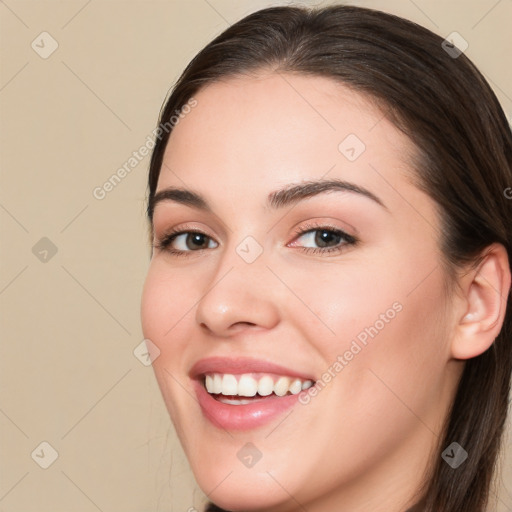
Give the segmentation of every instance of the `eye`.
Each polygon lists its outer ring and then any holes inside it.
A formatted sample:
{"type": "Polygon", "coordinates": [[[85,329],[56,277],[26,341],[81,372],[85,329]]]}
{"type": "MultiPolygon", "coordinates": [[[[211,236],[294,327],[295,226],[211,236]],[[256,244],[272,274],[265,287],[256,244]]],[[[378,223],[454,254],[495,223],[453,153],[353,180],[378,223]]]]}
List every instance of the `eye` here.
{"type": "Polygon", "coordinates": [[[326,229],[315,229],[307,232],[300,237],[304,240],[305,245],[303,246],[308,247],[307,243],[308,244],[315,244],[318,246],[323,248],[338,245],[343,238],[342,235],[326,229]]]}
{"type": "MultiPolygon", "coordinates": [[[[357,244],[358,240],[354,237],[337,228],[330,226],[313,226],[309,225],[303,227],[296,232],[294,240],[289,246],[294,247],[306,253],[340,253],[348,246],[357,244]]],[[[175,256],[189,256],[193,253],[208,249],[216,248],[219,245],[209,235],[197,230],[186,230],[183,228],[174,230],[166,234],[154,244],[154,248],[160,250],[167,252],[175,256]]]]}
{"type": "Polygon", "coordinates": [[[162,239],[157,241],[154,248],[167,251],[175,255],[189,255],[186,253],[197,252],[204,249],[215,248],[218,244],[210,237],[204,233],[199,231],[187,231],[181,230],[179,231],[174,231],[165,235],[162,239]]]}
{"type": "Polygon", "coordinates": [[[213,240],[203,233],[197,232],[185,232],[174,236],[173,241],[176,249],[181,251],[202,249],[214,247],[213,240]]]}
{"type": "Polygon", "coordinates": [[[297,237],[291,246],[297,246],[302,250],[308,253],[323,253],[340,252],[345,249],[345,246],[351,245],[355,245],[357,242],[356,238],[339,229],[328,226],[307,226],[302,228],[296,233],[297,237]],[[298,244],[296,243],[302,239],[302,243],[298,244]]]}

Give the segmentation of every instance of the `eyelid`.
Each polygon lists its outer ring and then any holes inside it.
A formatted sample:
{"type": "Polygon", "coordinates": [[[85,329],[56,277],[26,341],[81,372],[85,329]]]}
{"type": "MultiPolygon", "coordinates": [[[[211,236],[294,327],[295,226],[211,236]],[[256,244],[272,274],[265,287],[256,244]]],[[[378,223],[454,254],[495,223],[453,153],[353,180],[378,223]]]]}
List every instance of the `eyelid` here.
{"type": "Polygon", "coordinates": [[[352,224],[337,217],[325,216],[317,216],[315,217],[309,217],[308,220],[299,222],[293,226],[294,232],[298,233],[304,229],[308,228],[313,229],[326,228],[342,232],[355,238],[359,237],[359,230],[354,226],[352,224]]]}
{"type": "Polygon", "coordinates": [[[196,253],[200,253],[207,249],[201,249],[194,251],[185,251],[169,248],[169,245],[179,236],[190,233],[197,233],[205,236],[216,243],[218,248],[220,244],[215,237],[210,234],[207,229],[199,228],[196,226],[189,223],[183,223],[185,224],[180,224],[170,229],[164,229],[162,235],[157,235],[156,229],[154,233],[153,248],[160,251],[167,252],[174,256],[187,256],[196,253]]]}
{"type": "Polygon", "coordinates": [[[214,233],[222,237],[233,231],[214,213],[193,212],[194,217],[198,220],[186,220],[190,213],[185,213],[184,208],[173,204],[167,205],[163,204],[162,210],[155,211],[152,224],[154,233],[165,233],[173,230],[175,226],[180,229],[200,230],[209,236],[215,237],[214,233]],[[168,209],[164,208],[168,205],[168,209]]]}
{"type": "Polygon", "coordinates": [[[203,234],[216,241],[215,236],[210,233],[208,229],[203,227],[199,227],[192,223],[183,223],[169,229],[162,229],[162,234],[158,235],[156,230],[154,230],[154,237],[155,241],[161,240],[166,238],[172,235],[176,235],[191,232],[195,232],[203,234]]]}
{"type": "Polygon", "coordinates": [[[349,241],[355,243],[359,241],[358,237],[349,233],[345,230],[327,221],[310,221],[305,224],[303,224],[298,227],[294,229],[294,240],[312,231],[320,230],[331,231],[336,232],[340,234],[349,241]]]}

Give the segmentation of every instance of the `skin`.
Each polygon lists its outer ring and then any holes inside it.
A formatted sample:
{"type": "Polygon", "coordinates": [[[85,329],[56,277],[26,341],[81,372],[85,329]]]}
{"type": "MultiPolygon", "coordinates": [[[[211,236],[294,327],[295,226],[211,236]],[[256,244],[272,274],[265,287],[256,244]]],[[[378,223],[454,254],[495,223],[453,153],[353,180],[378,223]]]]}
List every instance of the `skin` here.
{"type": "MultiPolygon", "coordinates": [[[[193,190],[210,202],[213,214],[169,200],[156,205],[154,216],[155,242],[176,226],[202,230],[212,240],[210,248],[177,256],[165,250],[154,249],[143,293],[141,309],[143,332],[162,352],[152,364],[165,402],[200,488],[218,505],[233,511],[403,511],[416,502],[414,494],[423,480],[466,359],[486,350],[502,324],[504,305],[490,295],[484,280],[499,288],[511,285],[505,257],[498,247],[476,289],[477,270],[461,280],[461,293],[446,294],[439,247],[439,221],[433,200],[412,184],[410,157],[415,151],[411,141],[394,127],[368,99],[327,78],[262,73],[257,77],[232,78],[206,87],[195,96],[198,105],[174,128],[167,147],[157,190],[171,186],[193,190]],[[274,362],[321,378],[364,328],[371,326],[396,302],[403,307],[307,405],[298,404],[271,423],[247,432],[228,432],[213,426],[201,413],[188,374],[195,361],[210,356],[249,356],[274,362]],[[285,186],[319,178],[339,178],[367,188],[381,200],[385,208],[365,196],[345,191],[325,192],[277,210],[265,205],[267,194],[285,186]],[[357,245],[339,243],[340,252],[306,253],[303,247],[318,247],[311,236],[293,234],[312,223],[338,228],[359,239],[357,245]],[[349,161],[337,148],[348,134],[356,134],[367,148],[354,162],[349,161]],[[244,262],[235,249],[247,235],[257,240],[264,252],[251,264],[244,262]],[[253,468],[247,468],[237,459],[237,452],[251,441],[263,455],[253,468]],[[493,324],[482,335],[474,322],[493,324]]],[[[183,235],[172,247],[185,250],[183,235]]]]}

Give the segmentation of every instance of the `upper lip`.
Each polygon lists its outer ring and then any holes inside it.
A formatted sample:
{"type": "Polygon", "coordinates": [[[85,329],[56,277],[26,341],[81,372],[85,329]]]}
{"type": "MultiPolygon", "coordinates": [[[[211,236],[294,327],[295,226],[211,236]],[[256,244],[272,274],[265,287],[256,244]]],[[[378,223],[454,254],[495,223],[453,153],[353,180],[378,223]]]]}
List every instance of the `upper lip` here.
{"type": "Polygon", "coordinates": [[[245,357],[228,358],[226,357],[209,357],[197,361],[192,367],[189,373],[190,377],[196,379],[203,375],[211,373],[234,374],[257,373],[269,373],[298,378],[304,380],[316,381],[312,376],[268,361],[245,357]]]}

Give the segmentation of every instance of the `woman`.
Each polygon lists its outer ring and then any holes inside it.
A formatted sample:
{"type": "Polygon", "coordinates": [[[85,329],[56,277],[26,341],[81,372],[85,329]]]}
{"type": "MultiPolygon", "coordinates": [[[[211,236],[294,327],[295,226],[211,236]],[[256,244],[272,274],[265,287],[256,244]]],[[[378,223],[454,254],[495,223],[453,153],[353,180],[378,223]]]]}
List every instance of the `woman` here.
{"type": "Polygon", "coordinates": [[[512,134],[497,99],[473,64],[438,36],[413,23],[383,12],[347,6],[321,8],[280,7],[261,10],[237,22],[204,48],[186,68],[161,112],[159,139],[153,151],[149,176],[148,213],[153,251],[141,305],[143,332],[161,352],[153,365],[167,408],[199,485],[211,500],[208,510],[257,511],[373,511],[484,512],[506,417],[512,363],[510,273],[512,203],[505,192],[512,182],[512,134]]]}

